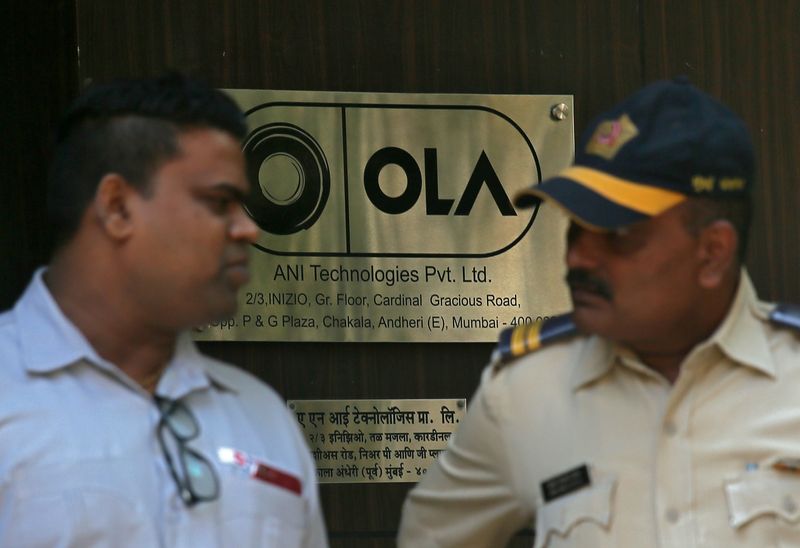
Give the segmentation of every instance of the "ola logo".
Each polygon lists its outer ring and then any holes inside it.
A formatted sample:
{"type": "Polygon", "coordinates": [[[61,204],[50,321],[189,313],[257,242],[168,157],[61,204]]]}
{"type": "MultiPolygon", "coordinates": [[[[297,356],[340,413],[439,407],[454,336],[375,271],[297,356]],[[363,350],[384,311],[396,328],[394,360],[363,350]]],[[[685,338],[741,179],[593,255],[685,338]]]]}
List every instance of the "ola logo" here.
{"type": "MultiPolygon", "coordinates": [[[[422,178],[419,167],[412,156],[401,148],[387,147],[376,152],[367,162],[364,172],[364,188],[371,202],[382,211],[392,214],[404,213],[416,204],[422,189],[422,178]],[[379,185],[379,176],[382,169],[390,165],[399,166],[405,173],[407,186],[401,195],[394,197],[386,195],[379,185]]],[[[469,215],[482,185],[486,185],[499,209],[503,215],[516,215],[511,202],[486,155],[483,151],[455,210],[455,215],[469,215]]],[[[454,200],[439,198],[438,191],[437,149],[427,148],[424,151],[426,179],[425,210],[428,215],[446,215],[451,211],[454,200]]]]}
{"type": "Polygon", "coordinates": [[[326,158],[316,140],[301,128],[285,123],[272,123],[261,127],[250,133],[245,142],[244,149],[248,164],[249,179],[255,183],[245,205],[248,212],[262,230],[272,234],[281,235],[291,234],[312,226],[324,209],[330,190],[330,174],[326,158]]]}
{"type": "Polygon", "coordinates": [[[515,211],[509,196],[541,179],[541,168],[531,140],[512,119],[497,110],[482,106],[458,105],[274,102],[257,105],[246,112],[251,131],[244,144],[252,190],[245,208],[263,231],[255,246],[269,254],[303,256],[446,257],[485,257],[503,253],[520,241],[533,224],[538,209],[515,211]]]}

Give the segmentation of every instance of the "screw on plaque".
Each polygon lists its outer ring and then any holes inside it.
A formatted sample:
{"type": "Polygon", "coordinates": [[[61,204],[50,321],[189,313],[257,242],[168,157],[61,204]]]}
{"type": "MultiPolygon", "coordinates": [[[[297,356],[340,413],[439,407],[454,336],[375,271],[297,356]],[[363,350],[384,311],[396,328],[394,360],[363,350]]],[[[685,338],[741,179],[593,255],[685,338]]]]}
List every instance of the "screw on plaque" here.
{"type": "Polygon", "coordinates": [[[569,113],[569,107],[564,103],[558,103],[552,107],[550,113],[553,120],[559,121],[563,121],[568,117],[569,113]]]}

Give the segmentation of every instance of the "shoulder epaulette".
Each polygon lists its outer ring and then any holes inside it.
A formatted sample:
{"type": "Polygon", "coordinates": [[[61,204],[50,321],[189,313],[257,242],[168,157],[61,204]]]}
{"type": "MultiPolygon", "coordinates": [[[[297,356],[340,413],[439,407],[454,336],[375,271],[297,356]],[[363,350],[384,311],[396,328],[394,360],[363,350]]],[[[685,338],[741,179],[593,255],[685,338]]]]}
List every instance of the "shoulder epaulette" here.
{"type": "Polygon", "coordinates": [[[546,320],[529,324],[525,324],[503,330],[500,335],[494,358],[496,369],[524,355],[531,353],[552,342],[577,333],[577,329],[573,321],[571,313],[552,317],[546,320]]]}
{"type": "Polygon", "coordinates": [[[769,314],[769,320],[773,323],[784,327],[788,327],[800,331],[800,306],[783,303],[777,305],[769,314]]]}

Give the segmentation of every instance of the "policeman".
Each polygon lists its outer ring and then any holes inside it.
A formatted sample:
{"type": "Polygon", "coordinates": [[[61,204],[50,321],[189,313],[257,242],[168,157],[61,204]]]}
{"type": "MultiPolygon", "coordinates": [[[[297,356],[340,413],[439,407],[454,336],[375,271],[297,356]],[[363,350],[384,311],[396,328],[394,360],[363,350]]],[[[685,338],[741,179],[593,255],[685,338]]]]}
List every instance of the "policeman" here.
{"type": "Polygon", "coordinates": [[[566,257],[573,312],[552,321],[504,333],[467,414],[446,451],[409,496],[404,506],[399,541],[400,547],[500,547],[523,526],[535,528],[535,547],[660,548],[800,546],[800,310],[760,302],[742,264],[748,228],[754,163],[753,147],[743,122],[728,109],[684,80],[658,82],[643,88],[592,123],[579,143],[574,164],[552,179],[525,191],[515,199],[520,208],[544,199],[561,207],[570,218],[566,257]]]}

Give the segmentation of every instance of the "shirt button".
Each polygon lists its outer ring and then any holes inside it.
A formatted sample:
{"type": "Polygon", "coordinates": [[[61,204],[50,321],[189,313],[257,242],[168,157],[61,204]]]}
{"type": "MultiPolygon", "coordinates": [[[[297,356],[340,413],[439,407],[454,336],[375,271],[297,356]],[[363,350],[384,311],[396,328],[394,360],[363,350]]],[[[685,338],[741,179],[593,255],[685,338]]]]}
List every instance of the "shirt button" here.
{"type": "Polygon", "coordinates": [[[674,422],[670,421],[664,425],[664,432],[669,436],[674,436],[677,432],[677,427],[674,422]]]}
{"type": "Polygon", "coordinates": [[[669,523],[673,523],[673,524],[677,522],[679,518],[679,514],[678,510],[674,508],[671,508],[666,511],[666,518],[669,523]]]}
{"type": "Polygon", "coordinates": [[[790,513],[794,513],[797,509],[797,505],[794,499],[791,495],[786,495],[783,500],[783,507],[786,512],[790,513]]]}

